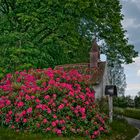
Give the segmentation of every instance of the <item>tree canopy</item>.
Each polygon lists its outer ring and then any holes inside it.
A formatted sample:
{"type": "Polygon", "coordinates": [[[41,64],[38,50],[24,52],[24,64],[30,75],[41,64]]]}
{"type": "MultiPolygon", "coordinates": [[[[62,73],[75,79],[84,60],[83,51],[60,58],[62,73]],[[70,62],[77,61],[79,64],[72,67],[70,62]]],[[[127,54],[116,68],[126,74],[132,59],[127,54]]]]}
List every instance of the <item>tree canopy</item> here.
{"type": "MultiPolygon", "coordinates": [[[[126,76],[124,72],[124,67],[123,69],[122,65],[115,61],[114,61],[112,66],[110,65],[108,65],[108,73],[109,77],[108,75],[109,79],[109,83],[113,85],[116,85],[117,86],[117,90],[118,96],[124,96],[125,92],[126,84],[127,86],[126,81],[126,76]]],[[[109,62],[108,60],[108,64],[111,64],[110,60],[109,62]]]]}
{"type": "Polygon", "coordinates": [[[84,62],[88,61],[89,57],[89,51],[93,37],[96,33],[97,40],[104,42],[101,48],[102,53],[106,54],[111,61],[117,60],[121,63],[132,63],[132,58],[137,56],[137,52],[135,52],[133,45],[128,44],[128,40],[125,36],[125,31],[121,24],[121,20],[123,19],[123,15],[121,13],[121,6],[119,0],[63,0],[0,0],[0,61],[0,70],[5,72],[5,68],[9,68],[11,70],[17,70],[32,67],[45,68],[43,67],[54,66],[60,64],[69,63],[84,62]]]}

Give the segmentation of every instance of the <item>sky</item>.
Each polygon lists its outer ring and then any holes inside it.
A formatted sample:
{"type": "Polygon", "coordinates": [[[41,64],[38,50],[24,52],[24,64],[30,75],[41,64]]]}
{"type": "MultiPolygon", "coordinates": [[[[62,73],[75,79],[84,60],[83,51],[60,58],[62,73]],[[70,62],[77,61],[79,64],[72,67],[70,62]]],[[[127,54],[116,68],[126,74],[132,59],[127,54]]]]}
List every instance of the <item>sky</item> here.
{"type": "Polygon", "coordinates": [[[136,94],[137,96],[138,91],[140,91],[140,0],[120,0],[120,1],[122,5],[122,13],[124,16],[124,20],[122,22],[123,27],[127,30],[126,36],[129,38],[129,43],[133,44],[135,46],[135,50],[139,52],[139,56],[133,60],[136,61],[132,64],[124,65],[124,70],[125,70],[127,86],[125,95],[131,95],[133,98],[136,94]]]}

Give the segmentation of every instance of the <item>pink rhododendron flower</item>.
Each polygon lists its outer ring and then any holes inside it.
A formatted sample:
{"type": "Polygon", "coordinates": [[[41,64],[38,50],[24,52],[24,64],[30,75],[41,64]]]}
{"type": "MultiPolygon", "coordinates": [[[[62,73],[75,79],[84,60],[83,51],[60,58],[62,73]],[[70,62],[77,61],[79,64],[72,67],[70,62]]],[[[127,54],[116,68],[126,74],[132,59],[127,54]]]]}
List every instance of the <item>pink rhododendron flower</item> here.
{"type": "Polygon", "coordinates": [[[24,109],[22,112],[23,117],[25,114],[26,116],[26,111],[24,109]]]}
{"type": "Polygon", "coordinates": [[[74,92],[72,91],[70,91],[69,94],[70,96],[74,96],[74,92]]]}
{"type": "Polygon", "coordinates": [[[59,120],[58,120],[55,121],[57,125],[59,122],[59,120]]]}
{"type": "Polygon", "coordinates": [[[5,76],[9,79],[13,78],[12,77],[12,75],[10,73],[5,76]]]}
{"type": "Polygon", "coordinates": [[[63,100],[64,103],[67,103],[68,101],[65,97],[63,100]]]}
{"type": "Polygon", "coordinates": [[[59,129],[57,129],[56,133],[58,134],[56,135],[61,135],[62,133],[63,132],[59,129]]]}
{"type": "Polygon", "coordinates": [[[35,96],[31,96],[31,99],[35,99],[35,96]]]}
{"type": "Polygon", "coordinates": [[[7,106],[11,104],[11,101],[10,100],[6,100],[6,104],[7,106]]]}
{"type": "Polygon", "coordinates": [[[89,105],[89,101],[86,101],[85,104],[88,105],[89,105]]]}
{"type": "Polygon", "coordinates": [[[58,108],[59,110],[60,108],[60,110],[64,108],[64,104],[60,104],[58,108]]]}
{"type": "Polygon", "coordinates": [[[40,124],[38,122],[36,125],[37,128],[40,128],[40,124]]]}
{"type": "Polygon", "coordinates": [[[99,128],[100,131],[104,131],[104,128],[102,127],[99,128]]]}
{"type": "Polygon", "coordinates": [[[42,104],[40,104],[36,105],[37,110],[38,109],[41,109],[42,108],[42,104]]]}
{"type": "Polygon", "coordinates": [[[26,123],[27,121],[26,117],[25,119],[24,117],[23,122],[26,123]]]}
{"type": "Polygon", "coordinates": [[[46,82],[43,82],[42,85],[44,88],[46,86],[46,82]]]}
{"type": "Polygon", "coordinates": [[[47,130],[45,131],[50,131],[52,129],[49,127],[45,129],[47,130]]]}
{"type": "Polygon", "coordinates": [[[55,115],[53,115],[53,118],[57,118],[57,116],[55,115]]]}
{"type": "Polygon", "coordinates": [[[59,123],[61,124],[65,124],[65,120],[60,120],[59,123]]]}
{"type": "Polygon", "coordinates": [[[53,98],[56,99],[57,95],[55,94],[53,94],[53,98]]]}
{"type": "Polygon", "coordinates": [[[86,129],[85,134],[88,135],[89,133],[88,129],[87,131],[86,129]]]}
{"type": "Polygon", "coordinates": [[[79,95],[80,98],[84,101],[85,101],[85,96],[83,95],[79,95]]]}
{"type": "Polygon", "coordinates": [[[10,119],[7,119],[5,120],[7,124],[8,123],[10,122],[10,119]]]}
{"type": "Polygon", "coordinates": [[[59,82],[60,80],[60,78],[56,78],[56,81],[59,82]]]}
{"type": "Polygon", "coordinates": [[[62,130],[63,131],[67,128],[64,126],[61,128],[62,130]]]}
{"type": "Polygon", "coordinates": [[[48,115],[49,114],[51,113],[51,109],[49,108],[47,108],[48,115]]]}
{"type": "Polygon", "coordinates": [[[52,106],[55,107],[56,107],[56,105],[53,101],[52,106]]]}
{"type": "Polygon", "coordinates": [[[80,107],[80,111],[83,115],[85,112],[85,108],[83,106],[81,109],[80,107]]]}
{"type": "Polygon", "coordinates": [[[51,78],[55,77],[54,76],[53,70],[50,68],[48,68],[46,72],[47,75],[51,78]]]}
{"type": "Polygon", "coordinates": [[[27,109],[27,113],[31,113],[32,111],[32,107],[30,107],[27,109]]]}
{"type": "Polygon", "coordinates": [[[15,129],[15,126],[13,125],[10,127],[13,129],[15,129]]]}
{"type": "Polygon", "coordinates": [[[13,115],[11,114],[13,113],[11,109],[9,112],[8,110],[8,114],[11,115],[13,115]]]}
{"type": "Polygon", "coordinates": [[[55,84],[55,80],[51,79],[48,83],[50,85],[54,85],[55,84]]]}
{"type": "Polygon", "coordinates": [[[97,138],[93,135],[92,134],[91,139],[97,138]]]}
{"type": "Polygon", "coordinates": [[[86,115],[83,115],[81,118],[85,120],[86,119],[86,115]]]}
{"type": "Polygon", "coordinates": [[[19,107],[23,107],[24,105],[25,104],[21,101],[17,103],[18,108],[19,107]]]}
{"type": "Polygon", "coordinates": [[[47,100],[51,97],[48,95],[47,95],[43,98],[46,100],[47,100]]]}
{"type": "Polygon", "coordinates": [[[40,103],[41,101],[38,99],[36,99],[36,103],[40,103]]]}
{"type": "Polygon", "coordinates": [[[43,123],[45,124],[49,121],[46,119],[47,118],[43,119],[43,123]]]}
{"type": "Polygon", "coordinates": [[[70,116],[66,116],[66,119],[69,120],[70,120],[70,116]]]}
{"type": "Polygon", "coordinates": [[[24,94],[23,92],[19,92],[19,94],[21,97],[25,95],[24,94]]]}
{"type": "Polygon", "coordinates": [[[54,128],[56,126],[56,122],[54,121],[51,123],[54,128]]]}
{"type": "Polygon", "coordinates": [[[30,96],[26,94],[25,97],[26,100],[31,100],[31,97],[30,96]]]}
{"type": "Polygon", "coordinates": [[[17,117],[15,121],[18,123],[20,121],[19,117],[18,119],[17,117]]]}
{"type": "Polygon", "coordinates": [[[94,125],[97,125],[99,123],[95,122],[94,121],[94,125]]]}
{"type": "Polygon", "coordinates": [[[96,137],[99,133],[98,129],[96,132],[95,130],[93,134],[94,134],[96,137]]]}

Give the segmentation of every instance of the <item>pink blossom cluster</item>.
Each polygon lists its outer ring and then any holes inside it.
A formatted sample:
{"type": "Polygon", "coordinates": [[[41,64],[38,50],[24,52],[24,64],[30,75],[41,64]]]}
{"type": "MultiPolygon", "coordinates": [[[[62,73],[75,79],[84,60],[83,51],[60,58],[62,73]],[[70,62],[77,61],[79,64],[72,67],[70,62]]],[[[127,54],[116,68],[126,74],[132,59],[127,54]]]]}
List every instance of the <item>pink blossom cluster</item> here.
{"type": "Polygon", "coordinates": [[[101,114],[99,113],[95,103],[94,90],[90,89],[88,83],[89,75],[84,75],[80,74],[77,70],[71,70],[67,72],[61,68],[58,70],[49,69],[39,69],[26,71],[26,70],[19,72],[18,71],[13,74],[7,74],[5,78],[1,80],[0,85],[0,124],[3,126],[7,126],[13,129],[19,130],[40,131],[48,133],[49,132],[54,133],[58,135],[66,135],[70,133],[78,134],[88,136],[93,139],[98,137],[102,133],[106,133],[107,129],[106,125],[107,117],[105,114],[101,114]]]}

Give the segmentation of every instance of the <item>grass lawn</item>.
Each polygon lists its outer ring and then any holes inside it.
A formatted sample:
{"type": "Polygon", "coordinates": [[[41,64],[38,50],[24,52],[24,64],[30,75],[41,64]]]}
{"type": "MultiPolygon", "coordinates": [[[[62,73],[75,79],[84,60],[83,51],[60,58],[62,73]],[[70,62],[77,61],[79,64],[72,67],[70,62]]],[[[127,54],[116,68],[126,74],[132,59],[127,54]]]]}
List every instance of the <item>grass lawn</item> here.
{"type": "Polygon", "coordinates": [[[122,119],[123,120],[119,120],[117,119],[116,121],[115,119],[111,125],[112,130],[111,131],[108,135],[102,137],[98,140],[132,140],[132,138],[136,136],[138,134],[138,130],[132,126],[127,123],[127,121],[122,119]]]}
{"type": "MultiPolygon", "coordinates": [[[[0,140],[84,140],[87,138],[81,137],[71,137],[73,136],[66,137],[59,137],[50,135],[40,134],[39,133],[37,134],[30,133],[16,132],[12,130],[5,128],[0,128],[0,140]]],[[[111,125],[112,130],[111,131],[110,133],[99,138],[96,140],[131,140],[136,134],[137,136],[138,130],[128,124],[126,121],[122,120],[114,120],[112,124],[111,125]]]]}
{"type": "Polygon", "coordinates": [[[73,137],[63,137],[61,136],[59,137],[55,135],[46,134],[48,135],[37,133],[38,134],[32,133],[26,133],[20,132],[16,132],[7,128],[0,128],[0,140],[84,140],[84,138],[80,137],[75,137],[77,138],[73,137]]]}

